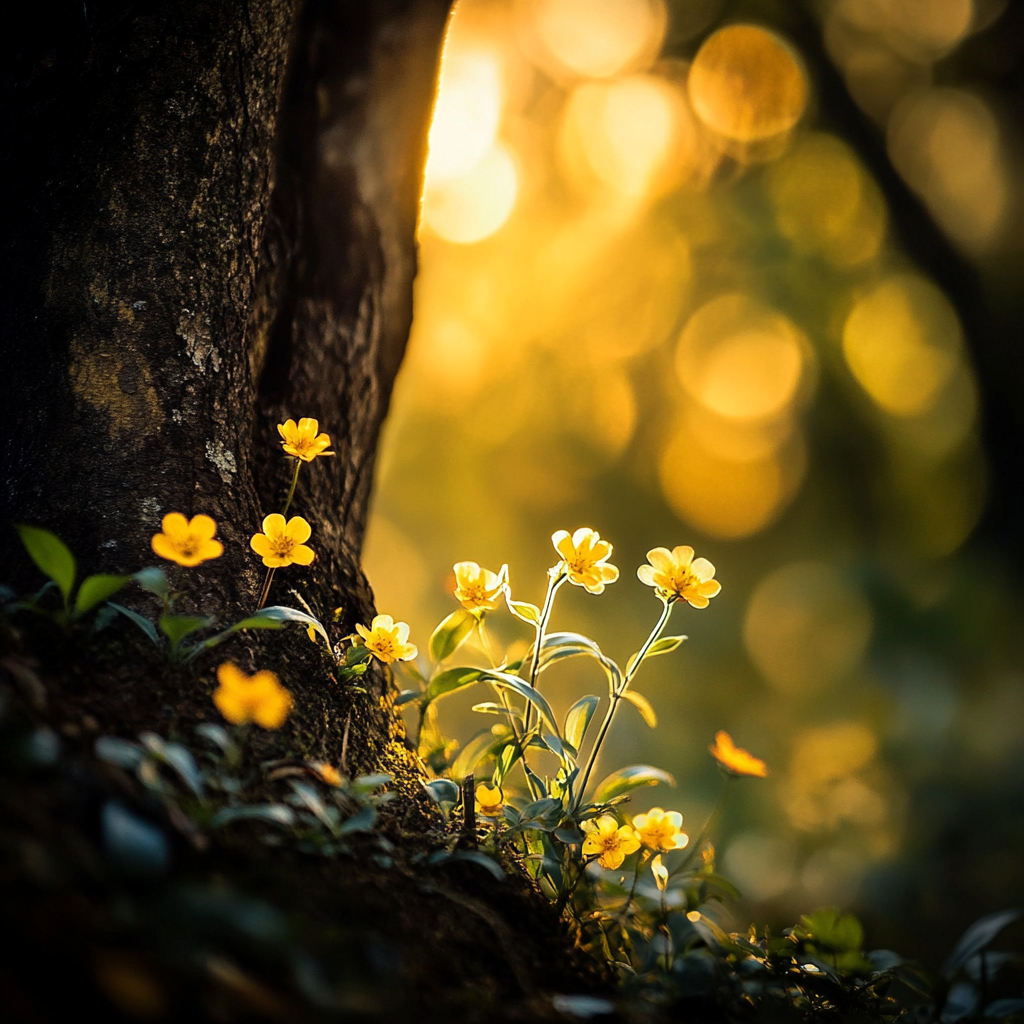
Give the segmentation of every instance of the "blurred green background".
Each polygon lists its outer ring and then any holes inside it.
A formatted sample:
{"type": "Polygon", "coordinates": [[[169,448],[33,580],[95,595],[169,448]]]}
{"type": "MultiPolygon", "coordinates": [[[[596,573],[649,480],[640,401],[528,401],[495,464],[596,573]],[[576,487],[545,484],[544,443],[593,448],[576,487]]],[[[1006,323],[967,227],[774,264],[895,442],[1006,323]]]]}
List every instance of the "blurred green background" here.
{"type": "MultiPolygon", "coordinates": [[[[754,920],[781,926],[820,904],[852,909],[866,921],[870,943],[939,962],[964,926],[984,912],[1024,901],[1024,635],[1020,578],[1020,296],[1024,279],[1019,11],[995,0],[825,0],[816,4],[700,0],[460,0],[450,27],[430,145],[413,334],[384,435],[365,559],[380,609],[409,622],[422,650],[434,624],[454,608],[452,563],[470,558],[495,571],[507,561],[515,596],[540,603],[553,530],[589,525],[613,542],[622,578],[598,599],[572,587],[561,592],[552,626],[588,633],[622,661],[644,640],[660,608],[634,574],[649,548],[689,543],[716,565],[724,589],[707,610],[676,609],[671,631],[690,635],[682,650],[647,665],[637,680],[661,719],[652,732],[629,707],[618,718],[602,764],[655,763],[677,776],[678,790],[645,790],[633,805],[678,808],[695,834],[723,785],[706,748],[719,727],[771,765],[768,780],[743,782],[716,838],[721,867],[745,895],[726,912],[735,928],[754,920]]],[[[567,662],[545,685],[557,711],[604,685],[592,664],[567,662]]],[[[470,693],[441,704],[442,728],[464,740],[483,726],[470,693]]],[[[489,618],[495,634],[525,650],[526,630],[503,611],[489,618]]]]}

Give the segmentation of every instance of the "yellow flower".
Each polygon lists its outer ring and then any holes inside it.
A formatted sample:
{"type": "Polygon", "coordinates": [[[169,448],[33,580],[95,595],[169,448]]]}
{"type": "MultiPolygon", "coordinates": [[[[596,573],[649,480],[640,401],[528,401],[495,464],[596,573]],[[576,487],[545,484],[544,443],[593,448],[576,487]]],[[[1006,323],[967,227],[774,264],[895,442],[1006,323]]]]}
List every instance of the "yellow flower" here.
{"type": "Polygon", "coordinates": [[[767,764],[762,760],[755,757],[746,750],[736,747],[730,735],[724,731],[718,731],[715,736],[715,743],[709,747],[710,752],[722,768],[732,775],[739,776],[746,776],[765,777],[768,773],[767,764]]]}
{"type": "Polygon", "coordinates": [[[362,639],[364,645],[377,659],[386,664],[398,661],[410,661],[418,655],[416,646],[408,643],[410,628],[405,622],[395,622],[390,615],[381,614],[374,617],[369,628],[359,624],[355,625],[357,632],[362,639]]]}
{"type": "Polygon", "coordinates": [[[217,528],[214,520],[206,515],[196,515],[190,520],[180,513],[172,512],[162,518],[162,532],[153,536],[151,540],[152,549],[158,556],[184,566],[195,566],[206,560],[221,557],[224,545],[213,539],[217,528]]]}
{"type": "Polygon", "coordinates": [[[504,814],[503,794],[499,787],[492,787],[485,784],[481,784],[476,787],[476,809],[477,813],[487,817],[500,817],[504,814]]]}
{"type": "Polygon", "coordinates": [[[647,812],[634,815],[632,825],[641,843],[653,851],[667,852],[685,848],[689,841],[689,836],[681,830],[683,816],[677,812],[667,812],[657,806],[647,812]]]}
{"type": "Polygon", "coordinates": [[[601,867],[612,870],[619,868],[626,857],[640,848],[641,843],[633,828],[628,825],[619,826],[617,820],[613,815],[606,814],[595,820],[589,820],[582,823],[582,828],[586,835],[583,843],[582,850],[584,856],[598,855],[598,862],[601,867]]]}
{"type": "Polygon", "coordinates": [[[344,778],[337,769],[327,763],[312,763],[311,766],[321,779],[330,786],[339,788],[344,786],[344,778]]]}
{"type": "Polygon", "coordinates": [[[264,565],[270,568],[284,567],[292,564],[309,565],[315,558],[313,550],[303,544],[311,535],[311,528],[307,521],[298,515],[286,521],[280,513],[273,513],[264,518],[262,526],[263,532],[253,535],[250,541],[250,545],[254,551],[262,557],[264,565]]]}
{"type": "Polygon", "coordinates": [[[465,561],[454,564],[456,580],[455,597],[468,611],[494,611],[499,605],[506,587],[504,573],[496,574],[483,568],[473,561],[465,561]]]}
{"type": "Polygon", "coordinates": [[[715,567],[705,558],[694,559],[694,549],[687,545],[682,545],[670,550],[659,547],[648,552],[647,557],[650,564],[639,567],[637,571],[638,578],[645,584],[653,587],[669,601],[683,599],[696,608],[708,607],[709,600],[720,592],[721,584],[714,579],[715,567]]]}
{"type": "Polygon", "coordinates": [[[256,672],[251,678],[231,662],[225,662],[217,670],[219,688],[212,694],[215,705],[226,719],[236,725],[243,725],[253,721],[267,729],[277,729],[283,724],[292,708],[293,702],[290,692],[282,687],[276,674],[266,670],[256,672]]]}
{"type": "Polygon", "coordinates": [[[661,855],[660,853],[653,858],[651,869],[659,891],[663,892],[667,889],[669,877],[668,869],[663,864],[661,855]]]}
{"type": "Polygon", "coordinates": [[[282,446],[285,452],[305,462],[310,462],[317,457],[335,455],[333,451],[326,451],[331,443],[328,433],[318,433],[318,420],[313,418],[301,418],[298,423],[290,419],[283,424],[279,424],[277,428],[282,438],[282,446]]]}
{"type": "Polygon", "coordinates": [[[606,563],[613,549],[610,543],[601,539],[597,531],[582,526],[571,535],[565,529],[552,534],[552,543],[563,560],[557,568],[564,568],[570,582],[583,587],[592,594],[601,594],[606,584],[616,582],[620,573],[616,566],[606,563]]]}

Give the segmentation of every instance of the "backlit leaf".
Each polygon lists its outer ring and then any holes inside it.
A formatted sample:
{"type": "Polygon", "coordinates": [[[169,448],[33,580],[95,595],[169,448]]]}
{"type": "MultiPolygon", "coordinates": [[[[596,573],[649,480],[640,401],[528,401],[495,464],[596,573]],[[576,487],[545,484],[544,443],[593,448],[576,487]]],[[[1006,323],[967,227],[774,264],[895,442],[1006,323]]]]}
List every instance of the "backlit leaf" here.
{"type": "Polygon", "coordinates": [[[651,704],[644,696],[633,690],[628,690],[622,694],[623,698],[631,703],[637,708],[647,725],[651,728],[657,727],[657,716],[651,704]]]}
{"type": "Polygon", "coordinates": [[[476,624],[476,619],[468,610],[460,609],[451,614],[440,623],[434,631],[430,639],[429,645],[430,655],[434,662],[439,663],[443,661],[457,650],[466,640],[476,624]]]}
{"type": "Polygon", "coordinates": [[[672,775],[661,769],[646,765],[632,765],[612,773],[599,784],[592,799],[595,804],[604,804],[619,796],[626,794],[638,788],[664,783],[671,786],[676,786],[675,780],[672,775]]]}
{"type": "Polygon", "coordinates": [[[74,612],[74,617],[79,617],[87,612],[97,605],[107,600],[123,587],[133,577],[125,575],[98,574],[87,577],[83,582],[77,593],[74,612]]]}
{"type": "Polygon", "coordinates": [[[581,746],[587,730],[599,703],[599,697],[591,695],[582,698],[571,707],[566,715],[564,733],[564,740],[578,752],[581,746]]]}
{"type": "Polygon", "coordinates": [[[67,605],[73,587],[76,571],[75,559],[65,544],[49,530],[28,525],[18,525],[17,531],[28,554],[39,569],[57,584],[67,605]]]}

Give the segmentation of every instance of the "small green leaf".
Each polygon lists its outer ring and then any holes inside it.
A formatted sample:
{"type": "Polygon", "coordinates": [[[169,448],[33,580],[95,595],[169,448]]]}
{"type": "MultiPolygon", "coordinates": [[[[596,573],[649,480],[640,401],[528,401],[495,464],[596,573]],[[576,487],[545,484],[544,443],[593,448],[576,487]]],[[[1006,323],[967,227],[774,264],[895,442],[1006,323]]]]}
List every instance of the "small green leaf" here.
{"type": "Polygon", "coordinates": [[[214,620],[206,616],[175,615],[164,614],[159,617],[158,624],[160,629],[174,647],[180,644],[181,640],[189,634],[212,624],[214,620]]]}
{"type": "Polygon", "coordinates": [[[210,823],[212,828],[217,828],[238,820],[259,820],[285,826],[292,826],[295,822],[295,812],[285,804],[258,804],[256,805],[241,805],[223,808],[214,814],[210,823]]]}
{"type": "Polygon", "coordinates": [[[461,781],[464,777],[475,770],[480,763],[495,755],[498,749],[506,743],[508,738],[506,734],[496,735],[490,730],[483,730],[477,734],[463,746],[451,768],[451,774],[457,781],[461,781]]]}
{"type": "Polygon", "coordinates": [[[501,751],[497,758],[492,780],[493,784],[500,787],[505,777],[521,757],[521,749],[518,744],[513,742],[508,744],[501,751]]]}
{"type": "Polygon", "coordinates": [[[582,698],[571,707],[566,715],[564,731],[565,741],[573,747],[578,753],[590,723],[595,713],[599,700],[598,696],[589,695],[582,698]]]}
{"type": "Polygon", "coordinates": [[[650,702],[643,696],[637,692],[632,690],[628,690],[622,694],[623,698],[632,704],[637,708],[645,722],[651,728],[656,728],[657,724],[657,716],[650,702]]]}
{"type": "Polygon", "coordinates": [[[376,823],[378,813],[374,807],[369,805],[362,808],[343,822],[338,830],[338,835],[341,836],[358,832],[366,832],[371,830],[376,823]]]}
{"type": "Polygon", "coordinates": [[[239,631],[245,629],[269,629],[274,630],[283,628],[283,622],[278,620],[256,614],[238,622],[231,627],[229,632],[239,631]]]}
{"type": "Polygon", "coordinates": [[[64,598],[66,606],[69,602],[76,574],[75,558],[65,544],[49,530],[28,525],[20,525],[16,527],[22,542],[28,554],[39,569],[57,584],[64,598]]]}
{"type": "Polygon", "coordinates": [[[460,786],[450,779],[440,778],[422,784],[431,799],[439,808],[446,819],[454,807],[458,804],[461,793],[460,786]]]}
{"type": "Polygon", "coordinates": [[[132,610],[113,602],[109,602],[108,606],[124,616],[134,623],[155,645],[160,646],[160,639],[154,624],[143,616],[132,610]]]}
{"type": "MultiPolygon", "coordinates": [[[[651,657],[669,653],[677,649],[688,637],[684,635],[661,637],[653,643],[646,653],[644,660],[651,657]]],[[[629,658],[626,669],[627,673],[631,672],[635,663],[638,652],[629,658]]]]}
{"type": "MultiPolygon", "coordinates": [[[[249,619],[243,621],[249,621],[253,618],[268,619],[279,623],[292,622],[297,622],[305,626],[311,626],[329,645],[330,641],[323,626],[319,620],[305,612],[288,606],[271,606],[260,609],[249,619]]],[[[243,628],[240,623],[234,628],[243,628]]],[[[252,628],[250,625],[244,628],[252,628]]]]}
{"type": "Polygon", "coordinates": [[[858,951],[862,948],[864,936],[863,929],[857,918],[848,914],[840,914],[835,908],[823,908],[801,918],[801,925],[795,932],[802,938],[808,938],[818,946],[837,952],[858,951]]]}
{"type": "Polygon", "coordinates": [[[535,626],[539,625],[541,620],[540,608],[528,602],[520,602],[507,598],[507,604],[512,614],[521,620],[535,626]]]}
{"type": "Polygon", "coordinates": [[[546,699],[535,689],[526,682],[518,677],[495,670],[484,670],[479,674],[485,679],[500,687],[511,690],[531,703],[537,708],[548,728],[555,735],[560,734],[552,711],[546,699]]]}
{"type": "Polygon", "coordinates": [[[478,681],[482,675],[481,670],[463,667],[443,671],[434,677],[429,683],[424,696],[427,703],[431,702],[472,684],[478,681]]]}
{"type": "Polygon", "coordinates": [[[87,577],[81,585],[78,591],[75,604],[74,617],[78,618],[99,604],[107,600],[123,587],[133,577],[125,575],[98,574],[87,577]]]}
{"type": "Polygon", "coordinates": [[[556,661],[580,655],[589,655],[598,660],[608,676],[612,689],[617,690],[621,682],[622,674],[617,664],[603,653],[596,642],[580,634],[569,632],[549,633],[543,641],[539,663],[542,669],[556,661]]]}
{"type": "Polygon", "coordinates": [[[118,767],[130,770],[135,770],[145,755],[142,749],[138,744],[115,737],[103,736],[97,739],[94,746],[95,755],[105,761],[118,767]]]}
{"type": "Polygon", "coordinates": [[[402,690],[395,699],[394,706],[398,707],[415,700],[419,699],[422,695],[420,691],[410,689],[402,690]]]}
{"type": "Polygon", "coordinates": [[[494,859],[479,851],[470,850],[466,851],[458,850],[452,854],[451,860],[466,861],[477,864],[489,871],[494,878],[500,882],[505,881],[507,876],[501,867],[494,859]]]}
{"type": "Polygon", "coordinates": [[[612,773],[599,784],[593,798],[594,804],[605,804],[617,797],[628,793],[638,788],[664,783],[671,786],[677,785],[673,776],[661,769],[646,765],[632,765],[612,773]]]}
{"type": "Polygon", "coordinates": [[[987,946],[1001,930],[1021,916],[1022,910],[1010,909],[987,914],[970,926],[961,937],[942,969],[947,978],[952,978],[969,959],[987,946]]]}
{"type": "Polygon", "coordinates": [[[469,636],[476,624],[477,620],[470,612],[464,609],[459,609],[448,616],[438,625],[431,636],[429,644],[430,656],[435,663],[442,662],[457,650],[469,636]]]}
{"type": "Polygon", "coordinates": [[[142,569],[134,574],[134,579],[142,589],[155,595],[165,601],[169,598],[169,586],[165,572],[160,568],[155,566],[142,569]]]}

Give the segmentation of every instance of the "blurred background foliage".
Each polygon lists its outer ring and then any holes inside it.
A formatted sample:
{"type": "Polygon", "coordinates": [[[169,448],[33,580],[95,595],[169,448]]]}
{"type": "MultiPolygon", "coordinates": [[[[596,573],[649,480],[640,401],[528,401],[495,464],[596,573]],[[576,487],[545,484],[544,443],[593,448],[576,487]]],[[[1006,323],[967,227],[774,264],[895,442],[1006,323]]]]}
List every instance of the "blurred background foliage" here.
{"type": "MultiPolygon", "coordinates": [[[[453,605],[453,562],[509,563],[515,596],[540,601],[553,530],[588,525],[612,541],[623,578],[601,597],[562,592],[553,625],[590,634],[623,661],[657,619],[658,603],[633,575],[651,546],[689,543],[716,564],[724,590],[707,611],[683,610],[672,625],[692,638],[677,654],[651,662],[637,683],[661,717],[653,733],[629,710],[618,719],[604,759],[609,767],[640,760],[670,769],[681,785],[636,800],[680,809],[695,833],[722,786],[706,747],[719,727],[771,764],[767,783],[742,787],[717,837],[721,866],[745,894],[724,925],[782,924],[823,903],[851,909],[866,921],[870,943],[938,962],[970,920],[1024,899],[1024,637],[1019,567],[1020,297],[1024,274],[1019,10],[998,0],[750,0],[460,0],[451,22],[430,142],[413,334],[385,433],[365,562],[381,609],[409,622],[420,645],[453,605]]],[[[567,662],[548,694],[558,711],[601,684],[592,664],[567,662]]],[[[441,706],[441,727],[464,740],[482,726],[470,695],[441,706]]],[[[492,615],[494,633],[525,649],[526,631],[504,612],[492,615]]]]}

